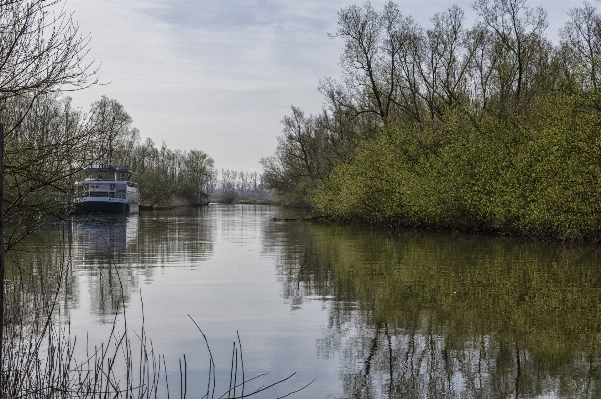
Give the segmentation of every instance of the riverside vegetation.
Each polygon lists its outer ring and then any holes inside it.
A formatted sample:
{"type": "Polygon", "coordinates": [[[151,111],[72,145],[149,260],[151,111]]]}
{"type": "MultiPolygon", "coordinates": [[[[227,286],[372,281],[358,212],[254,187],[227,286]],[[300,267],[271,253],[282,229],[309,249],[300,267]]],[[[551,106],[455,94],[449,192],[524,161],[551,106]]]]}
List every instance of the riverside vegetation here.
{"type": "Polygon", "coordinates": [[[338,29],[333,36],[345,40],[341,61],[343,75],[339,81],[324,78],[319,86],[326,104],[321,115],[307,115],[296,107],[283,121],[284,129],[275,155],[262,160],[266,181],[283,204],[313,207],[316,213],[336,219],[378,224],[482,231],[560,239],[598,239],[601,229],[601,116],[601,16],[590,3],[569,11],[569,18],[560,32],[558,45],[546,38],[547,16],[545,9],[529,7],[526,0],[477,0],[471,5],[479,17],[471,27],[465,26],[464,11],[456,6],[433,16],[429,30],[420,26],[391,1],[379,12],[369,4],[348,6],[339,12],[338,29]]]}
{"type": "Polygon", "coordinates": [[[149,137],[142,142],[139,130],[132,126],[132,119],[119,102],[104,96],[92,104],[88,113],[72,108],[70,99],[58,93],[51,93],[22,95],[8,99],[4,102],[4,110],[0,115],[5,126],[6,167],[5,171],[6,193],[9,203],[18,205],[15,209],[28,210],[27,218],[38,218],[54,210],[60,212],[54,217],[59,217],[64,208],[60,204],[69,203],[73,194],[74,182],[82,177],[78,174],[83,168],[100,159],[110,159],[136,172],[131,179],[139,183],[143,204],[150,207],[167,205],[176,199],[191,204],[201,204],[208,200],[207,184],[213,175],[213,160],[204,152],[196,149],[185,151],[169,149],[164,142],[159,149],[149,137]]]}
{"type": "MultiPolygon", "coordinates": [[[[346,41],[342,62],[345,74],[341,82],[325,79],[320,87],[329,104],[321,115],[307,117],[297,108],[284,121],[284,134],[274,157],[265,159],[266,178],[284,203],[310,205],[325,215],[371,222],[497,230],[567,238],[596,237],[598,232],[598,144],[599,16],[590,4],[572,11],[556,47],[545,38],[546,20],[544,10],[528,8],[524,0],[478,0],[474,5],[481,18],[471,30],[463,27],[463,12],[456,7],[433,18],[433,29],[423,30],[391,3],[378,13],[370,5],[345,7],[340,13],[338,36],[346,41]]],[[[2,243],[9,256],[20,257],[14,246],[46,222],[64,217],[72,184],[81,168],[97,158],[115,158],[135,170],[145,198],[153,205],[167,203],[174,194],[195,203],[206,200],[204,185],[211,174],[213,160],[201,151],[179,152],[142,141],[119,101],[102,97],[87,114],[75,109],[62,93],[96,84],[96,68],[86,58],[89,41],[78,33],[77,25],[51,1],[0,0],[0,120],[4,125],[5,160],[1,228],[7,239],[2,243]]],[[[57,298],[68,293],[64,272],[70,268],[68,253],[54,252],[7,270],[6,287],[1,286],[0,397],[100,397],[155,397],[166,374],[144,333],[135,341],[140,361],[135,361],[126,325],[116,327],[106,346],[90,349],[91,356],[75,362],[70,332],[57,329],[57,298]],[[46,270],[47,256],[65,260],[58,270],[46,270]]],[[[185,358],[179,376],[180,395],[185,397],[185,358]]],[[[232,369],[234,388],[239,369],[232,369]]],[[[210,378],[206,396],[212,396],[210,378]]],[[[2,262],[0,282],[5,280],[2,262]]]]}

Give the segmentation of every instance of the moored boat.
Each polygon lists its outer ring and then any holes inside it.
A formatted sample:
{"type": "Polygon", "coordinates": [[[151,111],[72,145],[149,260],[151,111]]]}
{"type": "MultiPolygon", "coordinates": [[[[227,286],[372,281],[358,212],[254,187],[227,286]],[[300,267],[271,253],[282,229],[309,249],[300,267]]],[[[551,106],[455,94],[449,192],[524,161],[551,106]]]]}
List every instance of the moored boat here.
{"type": "Polygon", "coordinates": [[[135,172],[122,168],[117,164],[113,164],[109,161],[101,161],[96,165],[94,165],[84,170],[86,176],[84,180],[76,182],[76,197],[74,200],[74,212],[77,214],[119,214],[138,213],[140,209],[140,203],[138,185],[134,182],[128,181],[128,178],[135,172]]]}

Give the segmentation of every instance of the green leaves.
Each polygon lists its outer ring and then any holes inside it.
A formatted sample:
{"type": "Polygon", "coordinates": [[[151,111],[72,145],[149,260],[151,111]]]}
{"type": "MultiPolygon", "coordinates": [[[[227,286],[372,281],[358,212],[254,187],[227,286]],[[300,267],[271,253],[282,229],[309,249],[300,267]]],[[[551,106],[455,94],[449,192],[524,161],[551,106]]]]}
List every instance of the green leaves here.
{"type": "Polygon", "coordinates": [[[566,239],[593,238],[599,234],[601,223],[601,140],[598,128],[601,118],[593,109],[583,109],[581,101],[573,95],[541,96],[529,106],[500,122],[491,115],[474,124],[465,110],[457,109],[449,113],[441,123],[433,124],[425,129],[417,129],[397,124],[381,131],[375,140],[365,140],[358,148],[353,159],[335,169],[329,178],[317,191],[313,203],[319,212],[337,218],[362,220],[367,222],[454,228],[473,231],[486,230],[566,239]]]}
{"type": "Polygon", "coordinates": [[[340,82],[325,78],[319,88],[326,97],[323,115],[306,117],[295,108],[292,117],[284,118],[284,131],[276,155],[263,161],[267,182],[287,204],[310,204],[323,214],[336,218],[360,220],[368,223],[412,225],[521,234],[568,239],[595,238],[600,234],[601,148],[601,98],[599,94],[601,30],[597,29],[601,17],[590,4],[570,12],[571,19],[560,33],[562,44],[555,47],[545,38],[546,12],[541,8],[530,8],[525,0],[478,0],[472,5],[479,17],[472,28],[463,27],[463,12],[457,6],[433,17],[433,29],[423,30],[411,18],[402,16],[398,7],[390,1],[380,13],[368,3],[340,10],[337,35],[346,43],[341,59],[343,74],[340,82]]]}

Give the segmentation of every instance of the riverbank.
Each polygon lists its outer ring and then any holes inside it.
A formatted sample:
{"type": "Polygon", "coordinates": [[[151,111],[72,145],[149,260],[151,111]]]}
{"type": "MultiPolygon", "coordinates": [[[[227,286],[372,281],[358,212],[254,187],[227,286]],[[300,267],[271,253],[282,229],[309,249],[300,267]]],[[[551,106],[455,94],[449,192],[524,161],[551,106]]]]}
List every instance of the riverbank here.
{"type": "Polygon", "coordinates": [[[196,203],[182,198],[173,198],[168,201],[163,201],[155,203],[151,203],[143,200],[140,206],[140,211],[166,210],[176,209],[177,208],[198,207],[209,206],[209,201],[204,202],[200,203],[196,203]]]}
{"type": "Polygon", "coordinates": [[[276,205],[278,204],[271,200],[259,200],[248,199],[244,200],[238,200],[234,201],[234,204],[238,204],[257,205],[276,205]]]}
{"type": "MultiPolygon", "coordinates": [[[[140,207],[141,211],[171,210],[181,208],[192,208],[205,207],[211,204],[225,204],[221,202],[218,201],[214,202],[206,202],[198,204],[192,203],[178,203],[167,205],[143,205],[140,207]]],[[[237,200],[232,203],[224,203],[227,204],[258,205],[277,205],[274,201],[270,200],[237,200]]]]}
{"type": "Polygon", "coordinates": [[[325,95],[322,112],[309,116],[296,107],[282,120],[283,128],[275,154],[262,160],[266,182],[283,204],[312,206],[321,216],[373,225],[402,226],[500,234],[569,241],[598,241],[601,236],[601,81],[596,63],[581,55],[596,53],[587,46],[601,39],[600,31],[590,31],[587,37],[579,27],[593,25],[601,16],[590,4],[571,10],[559,35],[561,42],[555,45],[547,40],[545,13],[522,2],[511,7],[503,2],[483,2],[472,7],[478,17],[469,28],[464,23],[462,10],[456,7],[436,15],[430,28],[406,23],[394,2],[377,11],[370,3],[346,7],[339,12],[337,38],[343,41],[345,49],[341,55],[342,75],[339,79],[324,79],[319,90],[325,95]]]}

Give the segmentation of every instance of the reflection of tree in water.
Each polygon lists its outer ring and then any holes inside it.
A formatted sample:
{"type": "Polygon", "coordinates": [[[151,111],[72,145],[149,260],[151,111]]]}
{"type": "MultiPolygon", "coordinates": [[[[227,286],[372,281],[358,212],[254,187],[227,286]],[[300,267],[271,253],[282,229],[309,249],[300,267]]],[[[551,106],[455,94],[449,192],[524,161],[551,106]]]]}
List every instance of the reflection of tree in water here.
{"type": "Polygon", "coordinates": [[[188,265],[193,262],[203,261],[211,257],[213,253],[213,246],[215,238],[215,220],[211,217],[210,210],[205,207],[198,208],[181,208],[170,211],[163,211],[148,217],[140,217],[140,230],[135,261],[137,265],[188,265]]]}
{"type": "MultiPolygon", "coordinates": [[[[318,295],[323,297],[330,298],[338,292],[333,285],[331,266],[323,255],[305,237],[310,236],[309,227],[306,223],[294,222],[271,222],[265,225],[264,252],[275,253],[278,279],[283,285],[283,295],[286,301],[290,302],[293,309],[300,307],[306,297],[318,295]]],[[[351,301],[337,301],[336,303],[343,306],[351,301]]]]}
{"type": "Polygon", "coordinates": [[[5,276],[5,321],[9,324],[18,326],[25,325],[33,325],[38,322],[44,322],[48,316],[48,312],[52,309],[66,315],[78,301],[77,278],[73,272],[72,262],[66,249],[68,230],[66,224],[59,224],[48,228],[44,228],[35,235],[35,239],[22,246],[18,246],[6,253],[5,276]],[[58,299],[58,304],[53,303],[58,299]]]}
{"type": "Polygon", "coordinates": [[[137,291],[141,280],[149,280],[153,278],[154,268],[186,265],[209,258],[213,253],[214,225],[203,209],[183,209],[149,216],[107,216],[91,218],[73,218],[69,231],[70,253],[73,262],[82,278],[88,279],[92,313],[102,317],[110,316],[107,321],[129,301],[132,294],[137,291]]]}
{"type": "Polygon", "coordinates": [[[329,322],[323,338],[317,343],[319,356],[339,356],[342,362],[341,375],[345,396],[366,398],[387,397],[412,398],[463,397],[472,398],[507,397],[533,397],[548,394],[564,397],[599,397],[601,373],[601,276],[596,272],[601,255],[592,247],[565,247],[553,244],[520,243],[494,238],[414,232],[397,233],[304,223],[272,223],[267,230],[266,250],[275,252],[285,298],[294,306],[300,306],[306,298],[328,301],[329,322]]]}
{"type": "Polygon", "coordinates": [[[155,268],[188,265],[212,257],[215,231],[214,220],[202,209],[184,209],[147,216],[107,216],[91,218],[75,217],[69,222],[46,226],[25,239],[21,245],[6,254],[6,285],[5,296],[7,300],[6,320],[17,325],[21,319],[44,321],[46,312],[53,306],[62,306],[61,313],[66,316],[80,301],[78,287],[87,282],[90,295],[92,313],[108,320],[130,300],[131,294],[137,291],[141,280],[152,280],[155,268]],[[57,305],[52,305],[57,298],[57,305]]]}

